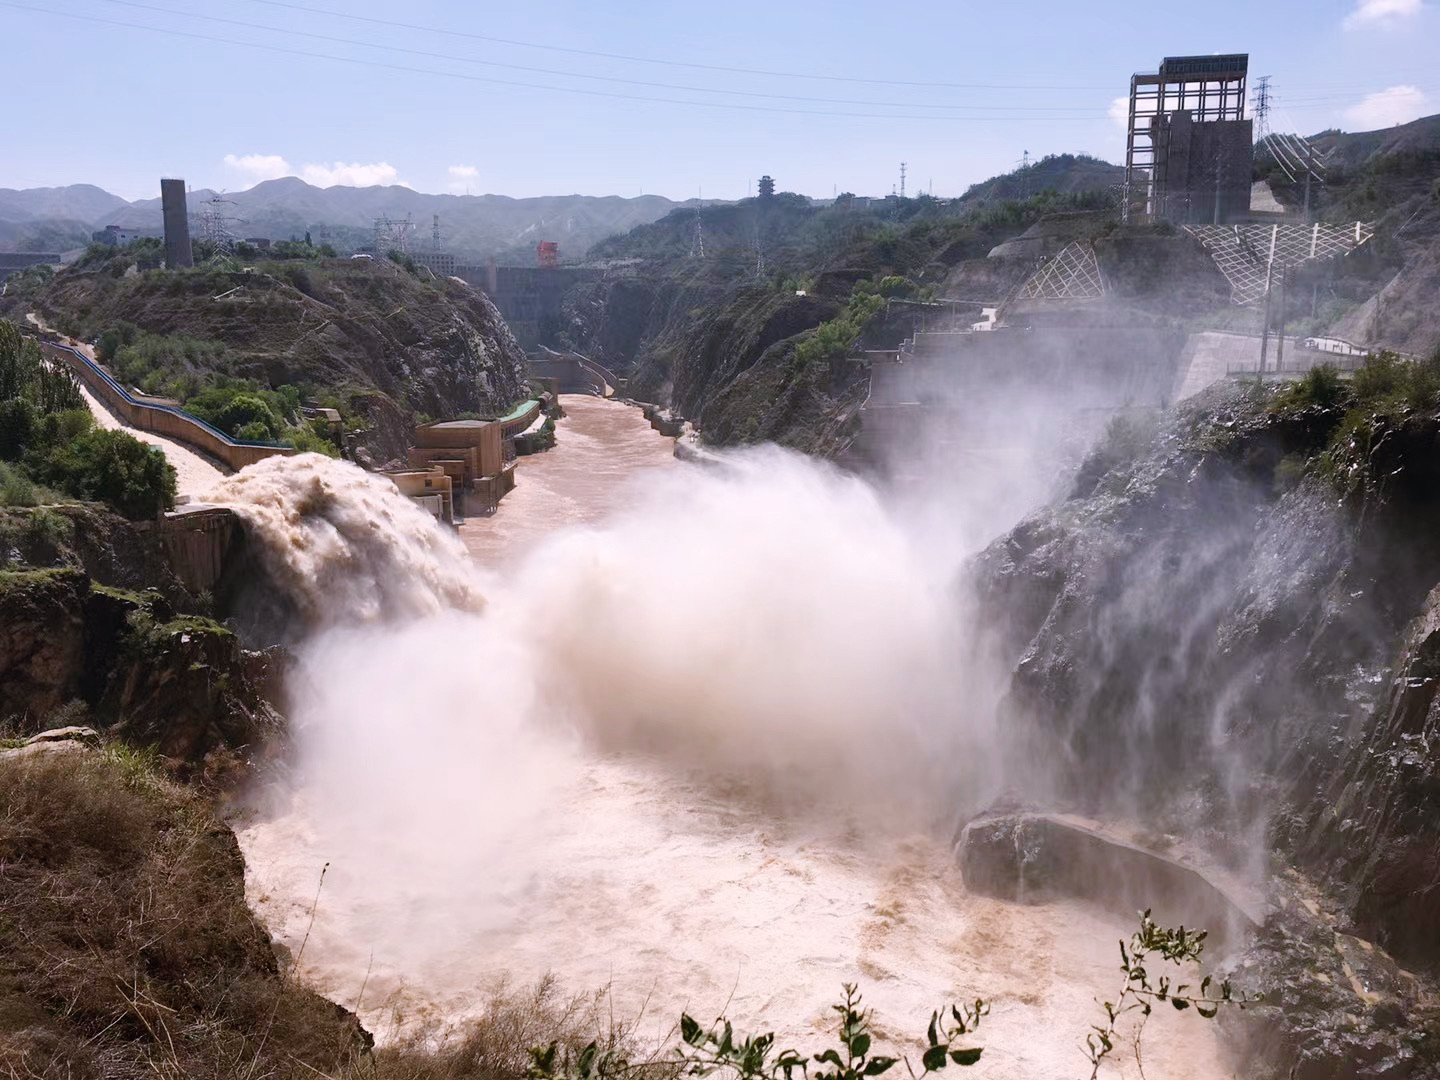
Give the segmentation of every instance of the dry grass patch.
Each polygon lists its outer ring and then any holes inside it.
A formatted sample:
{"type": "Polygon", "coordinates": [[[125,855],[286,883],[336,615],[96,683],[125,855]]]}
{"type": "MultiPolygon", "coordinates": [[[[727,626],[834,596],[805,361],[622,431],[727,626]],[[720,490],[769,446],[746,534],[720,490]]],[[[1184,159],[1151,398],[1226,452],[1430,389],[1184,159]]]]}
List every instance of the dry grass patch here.
{"type": "Polygon", "coordinates": [[[647,1080],[673,1080],[679,1070],[673,1059],[664,1057],[662,1045],[646,1044],[634,1034],[640,1017],[624,1021],[613,1014],[608,989],[577,995],[565,994],[549,974],[530,987],[515,987],[505,982],[491,993],[480,1016],[461,1026],[421,1026],[399,1042],[374,1053],[375,1080],[524,1080],[532,1063],[530,1049],[554,1043],[574,1057],[593,1041],[601,1052],[619,1053],[632,1062],[653,1062],[656,1067],[644,1070],[647,1080]]]}
{"type": "Polygon", "coordinates": [[[72,747],[0,761],[0,1075],[73,1078],[184,1077],[299,1077],[350,1069],[366,1056],[364,1035],[348,1013],[301,987],[282,983],[268,937],[244,904],[242,859],[234,838],[197,795],[163,777],[153,758],[118,746],[96,752],[72,747]]]}

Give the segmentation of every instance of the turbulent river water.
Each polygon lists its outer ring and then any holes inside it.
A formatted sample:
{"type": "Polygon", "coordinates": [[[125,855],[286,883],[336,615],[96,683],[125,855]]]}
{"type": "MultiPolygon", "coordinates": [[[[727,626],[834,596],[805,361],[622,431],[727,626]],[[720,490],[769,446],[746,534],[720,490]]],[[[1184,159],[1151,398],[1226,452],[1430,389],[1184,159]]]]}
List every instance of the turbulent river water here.
{"type": "MultiPolygon", "coordinates": [[[[566,399],[557,448],[519,463],[518,484],[494,517],[466,522],[459,544],[437,549],[420,514],[388,506],[387,530],[421,537],[431,594],[452,600],[382,618],[375,603],[321,631],[303,651],[293,716],[298,729],[294,775],[259,793],[237,821],[251,902],[277,939],[298,954],[303,977],[360,1016],[383,1041],[426,1021],[459,1022],[480,1012],[497,984],[528,984],[550,971],[572,992],[609,986],[616,1017],[638,1017],[641,1037],[664,1039],[683,1008],[706,1022],[725,1010],[743,1031],[759,1025],[814,1044],[843,981],[860,983],[881,1037],[912,1053],[932,1010],[952,1000],[988,999],[980,1076],[1018,1080],[1089,1075],[1082,1039],[1119,987],[1117,940],[1134,928],[1129,919],[1074,904],[1012,905],[967,894],[951,854],[953,818],[935,809],[955,787],[983,782],[982,726],[958,703],[950,596],[912,555],[875,496],[858,483],[778,452],[743,459],[729,475],[679,464],[633,408],[580,396],[566,399]]],[[[375,507],[351,510],[351,482],[320,462],[301,503],[331,506],[323,525],[271,522],[307,558],[367,565],[353,537],[374,532],[375,507]]],[[[1156,1014],[1146,1035],[1144,1067],[1150,1078],[1224,1077],[1214,1030],[1194,1016],[1156,1014]]],[[[275,471],[229,501],[289,507],[275,471]]],[[[1139,1076],[1128,1047],[1104,1075],[1139,1076]]]]}

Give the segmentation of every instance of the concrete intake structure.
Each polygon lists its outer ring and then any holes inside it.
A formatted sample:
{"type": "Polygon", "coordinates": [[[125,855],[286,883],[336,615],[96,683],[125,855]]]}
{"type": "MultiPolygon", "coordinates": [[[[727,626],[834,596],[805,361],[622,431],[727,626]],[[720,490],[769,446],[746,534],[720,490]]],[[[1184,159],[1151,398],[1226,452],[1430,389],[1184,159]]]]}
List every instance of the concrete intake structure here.
{"type": "Polygon", "coordinates": [[[188,214],[185,183],[183,179],[163,178],[161,182],[162,210],[164,226],[165,259],[167,268],[174,269],[193,266],[193,254],[188,225],[188,214]]]}

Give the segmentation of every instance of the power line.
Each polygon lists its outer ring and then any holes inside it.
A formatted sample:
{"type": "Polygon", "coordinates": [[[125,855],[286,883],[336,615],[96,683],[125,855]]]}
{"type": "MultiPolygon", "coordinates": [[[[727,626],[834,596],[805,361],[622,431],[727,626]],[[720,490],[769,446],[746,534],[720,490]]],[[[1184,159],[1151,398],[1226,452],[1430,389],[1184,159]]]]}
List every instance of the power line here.
{"type": "Polygon", "coordinates": [[[388,43],[378,43],[279,27],[218,16],[201,14],[129,0],[101,0],[106,3],[169,15],[195,19],[267,32],[408,55],[531,73],[659,89],[823,104],[855,105],[878,108],[916,108],[959,110],[980,110],[999,113],[1022,112],[1095,113],[1096,106],[1025,106],[959,105],[931,102],[899,102],[828,98],[737,90],[630,79],[499,62],[452,54],[403,47],[388,43]]]}
{"type": "Polygon", "coordinates": [[[961,89],[1046,90],[1110,90],[1111,85],[1020,85],[889,80],[847,76],[822,75],[699,63],[613,53],[504,38],[447,28],[408,23],[310,7],[281,0],[250,0],[255,3],[312,14],[453,37],[460,37],[500,44],[615,60],[729,73],[783,78],[912,87],[961,89]]]}
{"type": "MultiPolygon", "coordinates": [[[[664,98],[503,79],[368,60],[223,37],[35,7],[8,0],[0,0],[0,6],[38,14],[63,17],[92,24],[96,23],[194,40],[225,44],[305,58],[326,60],[360,66],[495,85],[639,102],[823,117],[954,122],[997,121],[1009,123],[1025,120],[1053,120],[1104,119],[1108,114],[1097,112],[1091,117],[1049,115],[997,116],[969,116],[874,113],[786,108],[725,102],[664,98]]],[[[931,108],[918,102],[914,108],[931,108]]]]}

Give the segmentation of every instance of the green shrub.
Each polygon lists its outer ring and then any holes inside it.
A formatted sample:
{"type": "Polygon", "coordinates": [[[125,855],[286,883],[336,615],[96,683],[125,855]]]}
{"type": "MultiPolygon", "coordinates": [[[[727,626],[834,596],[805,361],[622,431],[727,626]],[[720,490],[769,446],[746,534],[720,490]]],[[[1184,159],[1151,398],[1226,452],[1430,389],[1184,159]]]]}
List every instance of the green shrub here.
{"type": "Polygon", "coordinates": [[[151,519],[173,506],[176,490],[175,473],[161,450],[141,442],[125,432],[93,429],[67,443],[51,446],[41,454],[31,454],[31,473],[42,482],[81,499],[102,501],[132,520],[151,519]]]}
{"type": "Polygon", "coordinates": [[[121,321],[116,325],[101,332],[97,337],[94,344],[97,358],[103,363],[109,364],[114,361],[120,349],[133,343],[139,334],[139,329],[127,321],[121,321]]]}
{"type": "Polygon", "coordinates": [[[1353,384],[1355,395],[1361,404],[1369,406],[1388,404],[1417,409],[1433,407],[1440,403],[1440,351],[1425,359],[1411,362],[1387,350],[1367,356],[1365,363],[1355,373],[1353,384]]]}
{"type": "Polygon", "coordinates": [[[255,441],[272,441],[277,440],[285,424],[260,391],[233,385],[209,387],[185,403],[186,410],[228,435],[255,441]],[[250,433],[241,436],[242,429],[250,433]]]}
{"type": "Polygon", "coordinates": [[[1351,396],[1350,390],[1335,367],[1327,363],[1312,368],[1301,378],[1281,392],[1277,400],[1277,408],[1292,409],[1302,409],[1311,407],[1331,408],[1346,402],[1351,396]]]}
{"type": "Polygon", "coordinates": [[[93,415],[83,407],[49,413],[40,418],[36,441],[37,445],[44,447],[68,443],[78,438],[96,427],[93,415]]]}
{"type": "Polygon", "coordinates": [[[153,394],[167,394],[183,400],[198,387],[197,372],[214,368],[221,362],[225,348],[224,343],[183,335],[159,335],[136,331],[126,340],[127,330],[122,323],[111,340],[102,334],[102,339],[119,341],[109,363],[118,380],[153,394]]]}
{"type": "Polygon", "coordinates": [[[35,505],[38,500],[36,487],[18,467],[0,461],[0,505],[8,507],[35,505]]]}
{"type": "Polygon", "coordinates": [[[310,422],[287,429],[284,433],[284,439],[299,451],[319,453],[331,457],[339,457],[339,448],[310,422]]]}
{"type": "Polygon", "coordinates": [[[25,540],[32,549],[44,549],[53,553],[68,545],[73,540],[74,526],[70,519],[50,509],[38,508],[31,513],[25,529],[25,540]]]}

